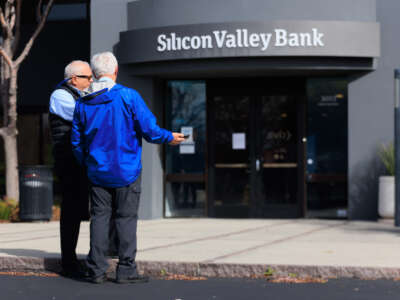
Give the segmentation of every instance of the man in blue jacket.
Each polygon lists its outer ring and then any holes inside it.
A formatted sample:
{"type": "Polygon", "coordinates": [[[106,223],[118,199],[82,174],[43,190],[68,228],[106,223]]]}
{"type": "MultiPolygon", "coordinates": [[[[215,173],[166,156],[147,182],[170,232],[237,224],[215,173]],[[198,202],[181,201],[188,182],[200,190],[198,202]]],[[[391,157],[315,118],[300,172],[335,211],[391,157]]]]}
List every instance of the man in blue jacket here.
{"type": "Polygon", "coordinates": [[[108,266],[106,255],[108,248],[108,234],[110,218],[113,213],[115,220],[119,243],[118,247],[119,257],[116,279],[118,283],[131,283],[148,281],[148,277],[138,276],[135,260],[137,247],[136,240],[137,219],[140,193],[140,186],[142,138],[151,143],[168,143],[172,145],[179,145],[184,139],[182,133],[173,133],[159,127],[154,116],[148,108],[138,92],[134,90],[115,83],[118,71],[118,65],[115,56],[110,52],[104,52],[93,56],[91,63],[93,73],[106,88],[78,100],[74,114],[73,125],[71,139],[74,153],[79,162],[87,167],[88,178],[91,183],[90,192],[91,198],[90,251],[87,258],[87,264],[89,271],[89,281],[100,284],[106,280],[106,273],[108,266]]]}

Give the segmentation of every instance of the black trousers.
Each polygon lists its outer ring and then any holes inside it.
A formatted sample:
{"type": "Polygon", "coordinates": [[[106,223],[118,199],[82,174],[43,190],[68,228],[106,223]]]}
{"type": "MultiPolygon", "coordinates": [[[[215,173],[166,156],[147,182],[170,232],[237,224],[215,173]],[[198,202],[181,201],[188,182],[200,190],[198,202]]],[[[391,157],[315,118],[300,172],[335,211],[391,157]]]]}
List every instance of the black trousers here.
{"type": "Polygon", "coordinates": [[[110,221],[113,216],[118,239],[118,251],[119,261],[117,267],[117,278],[126,278],[130,276],[137,276],[137,270],[135,260],[137,249],[137,243],[136,236],[141,179],[139,175],[139,178],[128,186],[119,188],[108,188],[97,186],[90,186],[90,201],[91,205],[90,212],[91,217],[90,232],[90,251],[87,258],[87,266],[92,276],[96,277],[100,276],[106,272],[109,266],[106,258],[106,254],[109,246],[109,235],[110,221]]]}
{"type": "Polygon", "coordinates": [[[73,268],[77,261],[76,249],[79,233],[81,220],[89,220],[89,186],[85,170],[76,162],[75,158],[71,156],[64,159],[56,160],[55,169],[57,175],[60,181],[62,197],[61,205],[60,228],[61,255],[63,268],[73,268]]]}

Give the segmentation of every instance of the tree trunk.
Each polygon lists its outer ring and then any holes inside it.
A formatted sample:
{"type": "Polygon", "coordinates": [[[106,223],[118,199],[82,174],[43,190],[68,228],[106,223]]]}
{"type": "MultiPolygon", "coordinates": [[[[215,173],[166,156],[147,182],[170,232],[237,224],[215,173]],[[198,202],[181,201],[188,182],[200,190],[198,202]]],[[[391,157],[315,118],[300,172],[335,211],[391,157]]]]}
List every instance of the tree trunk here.
{"type": "MultiPolygon", "coordinates": [[[[3,106],[3,127],[7,127],[8,123],[8,116],[9,112],[8,109],[9,105],[8,102],[9,98],[10,82],[10,78],[11,74],[10,67],[7,63],[4,57],[2,57],[1,60],[1,78],[0,82],[1,88],[1,95],[3,106]]],[[[3,40],[3,47],[4,51],[8,56],[12,57],[10,41],[9,40],[5,40],[4,42],[3,40]]]]}
{"type": "Polygon", "coordinates": [[[19,202],[19,180],[18,163],[17,140],[17,109],[16,105],[17,99],[17,77],[18,67],[14,67],[10,73],[10,84],[8,94],[9,104],[8,117],[9,123],[8,127],[2,129],[2,134],[4,142],[4,146],[6,169],[6,194],[7,198],[11,198],[18,202],[19,202]]]}
{"type": "Polygon", "coordinates": [[[2,135],[4,143],[5,162],[6,168],[6,192],[7,198],[12,199],[19,202],[19,180],[18,167],[17,144],[17,135],[13,133],[10,134],[6,132],[6,133],[2,135]]]}

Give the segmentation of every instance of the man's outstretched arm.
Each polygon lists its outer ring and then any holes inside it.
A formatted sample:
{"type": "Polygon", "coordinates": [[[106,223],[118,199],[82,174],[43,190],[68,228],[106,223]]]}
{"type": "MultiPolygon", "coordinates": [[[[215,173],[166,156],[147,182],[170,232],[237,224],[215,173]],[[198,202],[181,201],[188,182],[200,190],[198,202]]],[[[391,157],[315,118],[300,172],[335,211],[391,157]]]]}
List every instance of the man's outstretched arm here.
{"type": "Polygon", "coordinates": [[[132,90],[131,91],[131,96],[134,112],[134,117],[138,123],[142,134],[146,141],[153,143],[168,143],[171,145],[177,145],[184,141],[184,135],[181,133],[171,132],[165,129],[161,128],[157,125],[156,118],[148,108],[144,101],[138,93],[132,90]]]}

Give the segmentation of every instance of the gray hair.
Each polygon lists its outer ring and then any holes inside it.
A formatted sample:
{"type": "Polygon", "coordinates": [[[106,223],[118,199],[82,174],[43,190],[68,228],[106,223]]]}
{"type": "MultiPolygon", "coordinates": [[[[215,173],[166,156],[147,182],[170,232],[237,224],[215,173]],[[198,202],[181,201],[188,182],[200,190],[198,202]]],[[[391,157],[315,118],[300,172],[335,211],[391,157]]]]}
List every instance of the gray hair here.
{"type": "Polygon", "coordinates": [[[110,75],[114,74],[115,71],[118,66],[118,63],[116,58],[113,53],[109,52],[103,52],[94,55],[91,60],[91,66],[94,73],[97,78],[98,78],[104,75],[110,75]]]}
{"type": "Polygon", "coordinates": [[[80,71],[81,73],[82,65],[86,65],[89,67],[91,66],[87,63],[89,62],[78,60],[74,60],[65,67],[64,75],[64,79],[66,79],[70,78],[75,75],[79,75],[80,71]]]}

